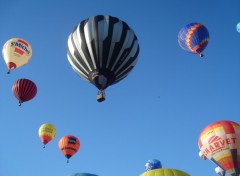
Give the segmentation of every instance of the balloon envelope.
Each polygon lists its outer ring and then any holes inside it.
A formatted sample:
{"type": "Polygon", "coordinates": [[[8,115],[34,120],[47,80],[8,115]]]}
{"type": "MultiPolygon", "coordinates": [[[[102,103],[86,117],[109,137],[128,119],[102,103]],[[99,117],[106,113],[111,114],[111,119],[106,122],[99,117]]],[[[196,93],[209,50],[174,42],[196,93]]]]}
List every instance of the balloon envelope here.
{"type": "Polygon", "coordinates": [[[156,169],[163,167],[162,166],[160,161],[156,159],[150,159],[152,160],[148,160],[145,165],[146,171],[156,169]]]}
{"type": "Polygon", "coordinates": [[[240,22],[239,22],[236,27],[238,33],[239,32],[240,34],[240,22]]]}
{"type": "Polygon", "coordinates": [[[10,73],[11,68],[12,69],[14,69],[24,65],[27,64],[30,59],[32,55],[32,49],[30,45],[26,40],[19,38],[13,38],[9,40],[4,44],[2,52],[5,62],[10,73]]]}
{"type": "Polygon", "coordinates": [[[13,84],[12,89],[13,93],[15,96],[19,101],[19,105],[20,107],[22,103],[28,101],[32,99],[36,96],[37,92],[37,88],[34,82],[28,79],[19,79],[13,84]]]}
{"type": "Polygon", "coordinates": [[[223,120],[221,121],[215,122],[211,124],[204,128],[199,137],[198,141],[198,145],[203,154],[210,160],[222,168],[230,175],[239,175],[240,163],[240,129],[240,125],[235,122],[231,121],[223,120]]]}
{"type": "Polygon", "coordinates": [[[139,176],[191,176],[185,172],[175,169],[163,168],[160,169],[156,169],[144,172],[144,173],[139,176]]]}
{"type": "Polygon", "coordinates": [[[115,17],[100,15],[90,17],[84,20],[76,26],[70,35],[68,39],[67,50],[67,54],[68,60],[74,71],[82,78],[87,81],[91,83],[100,90],[104,90],[109,86],[114,84],[120,81],[126,77],[134,67],[137,62],[137,58],[139,53],[139,47],[138,40],[133,30],[123,21],[115,17]]]}
{"type": "Polygon", "coordinates": [[[178,34],[178,41],[179,45],[182,49],[195,54],[200,54],[201,58],[203,56],[202,53],[203,51],[206,47],[208,43],[209,39],[209,33],[206,27],[203,25],[199,23],[190,23],[181,28],[181,29],[178,34]]]}
{"type": "Polygon", "coordinates": [[[52,124],[48,123],[44,123],[46,124],[42,124],[39,129],[38,132],[41,142],[45,145],[44,146],[55,137],[56,133],[56,129],[55,128],[52,124]]]}
{"type": "Polygon", "coordinates": [[[68,136],[63,136],[59,141],[58,145],[60,150],[64,156],[68,159],[69,159],[78,151],[80,147],[80,143],[79,139],[74,136],[70,135],[66,135],[68,136]]]}

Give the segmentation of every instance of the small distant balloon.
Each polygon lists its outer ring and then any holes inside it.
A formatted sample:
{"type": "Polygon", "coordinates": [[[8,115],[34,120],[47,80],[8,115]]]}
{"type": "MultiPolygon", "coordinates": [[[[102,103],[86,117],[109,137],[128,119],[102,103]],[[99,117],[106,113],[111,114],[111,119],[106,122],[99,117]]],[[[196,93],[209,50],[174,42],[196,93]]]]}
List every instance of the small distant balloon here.
{"type": "Polygon", "coordinates": [[[240,22],[239,22],[236,27],[238,33],[240,33],[240,22]]]}
{"type": "Polygon", "coordinates": [[[155,159],[151,159],[147,161],[145,165],[146,171],[152,170],[155,169],[162,168],[161,162],[159,160],[155,159]]]}
{"type": "Polygon", "coordinates": [[[32,56],[32,49],[29,43],[25,40],[21,38],[12,38],[5,43],[3,47],[2,54],[8,69],[8,73],[10,73],[10,70],[15,69],[24,65],[28,63],[32,56]]]}
{"type": "Polygon", "coordinates": [[[41,141],[44,145],[43,148],[45,148],[45,145],[49,142],[55,137],[56,133],[56,129],[53,125],[49,123],[44,123],[46,124],[42,124],[39,129],[38,131],[39,137],[41,141]]]}
{"type": "Polygon", "coordinates": [[[37,88],[36,84],[32,81],[28,79],[26,79],[22,78],[24,79],[19,79],[15,81],[12,87],[12,91],[15,96],[18,100],[19,101],[19,105],[20,107],[22,103],[28,101],[32,99],[36,96],[37,92],[37,88]]]}

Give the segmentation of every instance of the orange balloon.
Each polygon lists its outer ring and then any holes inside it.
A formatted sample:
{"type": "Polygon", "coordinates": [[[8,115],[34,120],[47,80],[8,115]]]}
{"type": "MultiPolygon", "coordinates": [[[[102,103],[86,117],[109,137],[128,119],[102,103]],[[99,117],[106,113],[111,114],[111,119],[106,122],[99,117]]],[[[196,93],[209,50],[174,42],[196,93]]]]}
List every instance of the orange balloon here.
{"type": "Polygon", "coordinates": [[[74,136],[70,135],[66,135],[68,136],[64,136],[60,139],[58,144],[59,148],[64,156],[67,158],[67,162],[69,162],[69,159],[78,151],[80,147],[80,143],[79,139],[74,136]]]}

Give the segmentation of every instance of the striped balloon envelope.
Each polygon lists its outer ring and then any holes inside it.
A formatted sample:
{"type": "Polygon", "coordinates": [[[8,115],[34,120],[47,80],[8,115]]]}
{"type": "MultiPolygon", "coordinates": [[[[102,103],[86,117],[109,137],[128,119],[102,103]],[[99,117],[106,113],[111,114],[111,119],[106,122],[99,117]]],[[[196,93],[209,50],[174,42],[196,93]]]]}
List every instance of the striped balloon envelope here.
{"type": "Polygon", "coordinates": [[[159,168],[161,169],[156,169],[148,171],[145,172],[140,175],[141,176],[190,176],[189,174],[180,170],[176,169],[164,168],[159,168]]]}
{"type": "Polygon", "coordinates": [[[199,148],[205,157],[213,162],[226,171],[227,174],[234,176],[238,176],[240,172],[239,173],[240,165],[240,126],[238,123],[231,121],[225,120],[221,120],[223,121],[218,121],[211,124],[204,128],[202,132],[201,132],[198,140],[198,144],[199,148]]]}
{"type": "Polygon", "coordinates": [[[203,51],[206,47],[208,45],[209,37],[209,33],[206,27],[203,25],[199,23],[190,23],[181,28],[181,29],[178,34],[178,41],[179,45],[182,49],[187,51],[191,53],[198,54],[201,56],[199,57],[203,57],[203,51]]]}
{"type": "Polygon", "coordinates": [[[19,105],[20,107],[22,103],[28,101],[32,99],[36,96],[37,92],[37,88],[36,84],[32,81],[28,79],[19,79],[16,81],[15,82],[12,87],[12,91],[15,96],[18,100],[19,101],[19,105]]]}
{"type": "Polygon", "coordinates": [[[138,40],[133,30],[123,21],[115,17],[105,15],[98,15],[96,16],[90,17],[84,20],[77,25],[69,36],[67,46],[67,54],[68,60],[73,69],[81,78],[94,85],[99,91],[97,97],[97,101],[101,102],[105,100],[104,90],[108,87],[112,85],[117,83],[125,78],[136,65],[139,52],[139,47],[138,40]]]}
{"type": "Polygon", "coordinates": [[[24,65],[28,63],[28,62],[32,56],[32,49],[30,45],[26,40],[19,38],[13,38],[11,39],[10,39],[4,44],[2,52],[3,56],[4,59],[8,69],[8,73],[10,73],[10,70],[15,69],[24,65]]]}

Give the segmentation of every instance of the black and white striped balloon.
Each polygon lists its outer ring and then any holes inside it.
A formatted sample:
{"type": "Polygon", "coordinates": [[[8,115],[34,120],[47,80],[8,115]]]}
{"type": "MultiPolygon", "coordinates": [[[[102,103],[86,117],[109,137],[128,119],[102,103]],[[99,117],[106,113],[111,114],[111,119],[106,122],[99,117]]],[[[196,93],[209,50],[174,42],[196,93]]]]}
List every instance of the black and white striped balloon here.
{"type": "Polygon", "coordinates": [[[139,45],[138,40],[133,30],[123,21],[115,17],[105,15],[99,15],[97,16],[89,17],[78,24],[74,29],[70,35],[68,39],[67,49],[67,53],[68,59],[73,69],[80,77],[96,86],[100,90],[104,90],[109,86],[118,82],[126,77],[134,67],[136,65],[139,52],[139,45]]]}

